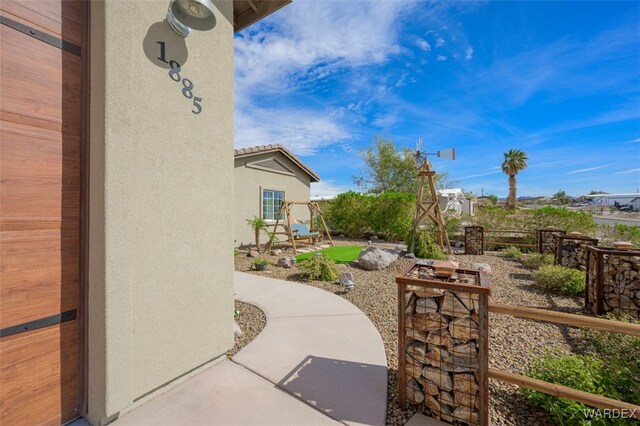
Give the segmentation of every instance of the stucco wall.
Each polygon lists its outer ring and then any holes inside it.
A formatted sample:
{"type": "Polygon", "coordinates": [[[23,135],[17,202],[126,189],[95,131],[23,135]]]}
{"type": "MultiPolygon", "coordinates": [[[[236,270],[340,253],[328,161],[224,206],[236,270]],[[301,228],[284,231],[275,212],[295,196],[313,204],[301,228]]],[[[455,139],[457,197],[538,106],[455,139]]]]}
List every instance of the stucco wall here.
{"type": "Polygon", "coordinates": [[[207,32],[193,32],[186,40],[173,32],[164,21],[169,0],[137,1],[109,0],[91,2],[90,230],[88,416],[93,423],[107,423],[113,415],[196,368],[219,358],[233,344],[232,323],[233,313],[232,266],[233,222],[228,203],[233,193],[233,54],[232,1],[214,2],[217,8],[215,29],[207,32]],[[181,77],[193,81],[193,94],[202,98],[202,113],[194,115],[192,101],[182,94],[183,83],[173,81],[161,59],[159,40],[165,43],[165,60],[177,59],[182,65],[181,77]]]}
{"type": "MultiPolygon", "coordinates": [[[[310,201],[310,177],[292,162],[281,154],[272,152],[239,159],[235,159],[235,195],[234,206],[235,226],[234,237],[236,246],[253,244],[255,240],[254,232],[248,225],[246,220],[256,216],[261,216],[262,188],[267,189],[284,191],[286,201],[310,201]],[[247,163],[257,162],[274,157],[293,172],[294,176],[247,167],[247,163]]],[[[309,220],[309,210],[307,206],[295,206],[292,211],[292,219],[298,219],[304,221],[309,220]]],[[[261,242],[265,244],[268,240],[267,234],[263,232],[261,242]]],[[[286,239],[286,235],[277,236],[282,240],[286,239]]],[[[284,231],[280,227],[278,231],[284,231]]]]}

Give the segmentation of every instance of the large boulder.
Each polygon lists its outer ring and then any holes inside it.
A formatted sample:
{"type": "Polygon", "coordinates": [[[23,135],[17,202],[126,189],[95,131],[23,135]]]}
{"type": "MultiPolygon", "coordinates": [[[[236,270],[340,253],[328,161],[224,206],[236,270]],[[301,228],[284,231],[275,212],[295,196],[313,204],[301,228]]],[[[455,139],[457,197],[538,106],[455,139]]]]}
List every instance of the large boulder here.
{"type": "Polygon", "coordinates": [[[292,266],[292,262],[290,257],[282,257],[278,260],[277,264],[279,267],[286,268],[291,268],[292,266]]]}
{"type": "Polygon", "coordinates": [[[374,247],[375,246],[369,246],[359,254],[358,262],[363,269],[368,270],[381,270],[387,267],[398,258],[398,253],[394,251],[386,250],[374,247]]]}

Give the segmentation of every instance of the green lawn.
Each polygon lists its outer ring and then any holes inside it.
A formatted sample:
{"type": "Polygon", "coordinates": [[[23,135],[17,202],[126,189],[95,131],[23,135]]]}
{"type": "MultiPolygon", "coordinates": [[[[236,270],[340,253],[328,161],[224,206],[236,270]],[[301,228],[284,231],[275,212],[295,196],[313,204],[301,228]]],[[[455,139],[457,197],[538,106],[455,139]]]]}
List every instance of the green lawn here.
{"type": "MultiPolygon", "coordinates": [[[[360,253],[365,247],[359,246],[337,246],[320,250],[321,253],[325,253],[328,258],[337,262],[338,263],[349,263],[357,259],[360,253]]],[[[312,252],[310,253],[306,253],[296,256],[296,261],[302,261],[310,258],[319,252],[312,252]]]]}

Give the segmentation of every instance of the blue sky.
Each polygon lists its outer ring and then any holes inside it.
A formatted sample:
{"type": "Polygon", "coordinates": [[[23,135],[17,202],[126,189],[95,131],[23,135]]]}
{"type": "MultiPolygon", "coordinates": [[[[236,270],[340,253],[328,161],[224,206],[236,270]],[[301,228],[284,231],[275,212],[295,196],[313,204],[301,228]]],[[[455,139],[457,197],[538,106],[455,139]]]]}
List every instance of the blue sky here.
{"type": "Polygon", "coordinates": [[[419,137],[430,152],[455,146],[458,158],[453,162],[436,158],[431,162],[436,171],[445,172],[466,191],[504,196],[508,193],[507,177],[500,170],[504,152],[514,147],[528,153],[528,168],[518,175],[518,195],[551,195],[561,189],[574,196],[596,190],[611,192],[636,192],[640,187],[640,2],[444,2],[298,0],[235,37],[235,143],[238,148],[280,142],[298,155],[321,176],[321,182],[312,186],[312,196],[333,194],[356,188],[351,177],[363,171],[358,151],[370,146],[375,135],[390,136],[398,146],[414,148],[419,137]]]}

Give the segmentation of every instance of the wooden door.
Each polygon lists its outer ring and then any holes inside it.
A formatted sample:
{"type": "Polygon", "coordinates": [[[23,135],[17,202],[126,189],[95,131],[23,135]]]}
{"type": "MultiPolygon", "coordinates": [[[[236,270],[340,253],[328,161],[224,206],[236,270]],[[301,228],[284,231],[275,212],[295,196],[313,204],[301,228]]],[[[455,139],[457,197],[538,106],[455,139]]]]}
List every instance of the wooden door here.
{"type": "Polygon", "coordinates": [[[83,40],[86,4],[82,1],[64,0],[1,0],[0,8],[0,274],[0,425],[61,424],[79,416],[83,393],[81,383],[82,342],[80,269],[81,265],[80,227],[81,223],[81,160],[83,153],[83,40]]]}

